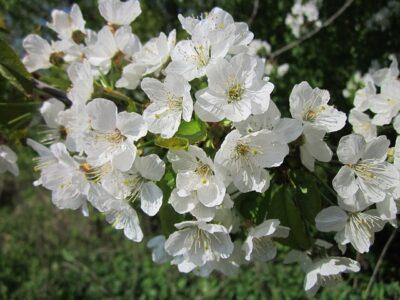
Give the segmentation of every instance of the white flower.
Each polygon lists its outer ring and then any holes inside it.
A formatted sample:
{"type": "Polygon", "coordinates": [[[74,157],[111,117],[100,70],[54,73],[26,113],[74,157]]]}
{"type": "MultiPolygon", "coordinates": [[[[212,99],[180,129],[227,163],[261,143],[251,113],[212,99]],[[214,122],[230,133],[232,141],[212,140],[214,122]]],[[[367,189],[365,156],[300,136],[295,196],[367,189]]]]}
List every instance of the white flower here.
{"type": "Polygon", "coordinates": [[[370,110],[376,114],[373,119],[373,123],[377,125],[385,125],[390,123],[395,116],[397,116],[400,110],[400,81],[396,79],[390,79],[392,80],[387,80],[382,83],[380,93],[371,101],[370,106],[370,110]]]}
{"type": "Polygon", "coordinates": [[[367,81],[365,87],[357,91],[355,95],[354,102],[355,109],[358,111],[363,112],[370,108],[372,100],[373,102],[375,97],[376,99],[376,90],[375,86],[371,81],[367,81]]]}
{"type": "Polygon", "coordinates": [[[190,145],[187,151],[183,150],[169,151],[167,156],[174,170],[177,174],[176,181],[176,185],[181,194],[186,194],[192,191],[196,191],[203,204],[210,207],[222,204],[225,194],[225,188],[222,177],[216,169],[213,162],[206,154],[203,149],[196,146],[190,145]]]}
{"type": "Polygon", "coordinates": [[[175,46],[176,42],[176,31],[172,30],[167,37],[162,31],[158,37],[150,39],[143,47],[140,52],[135,55],[134,60],[136,60],[138,64],[142,64],[146,66],[146,71],[144,75],[147,75],[153,73],[159,73],[161,69],[170,57],[171,52],[175,46]]]}
{"type": "Polygon", "coordinates": [[[74,4],[71,9],[69,13],[59,10],[53,10],[51,14],[52,16],[52,22],[46,25],[56,33],[60,39],[71,39],[78,42],[78,35],[83,36],[85,35],[85,21],[83,18],[82,13],[78,5],[74,4]]]}
{"type": "Polygon", "coordinates": [[[267,41],[257,40],[259,39],[255,39],[251,41],[251,42],[248,46],[248,54],[254,56],[259,54],[259,52],[265,52],[265,55],[267,55],[271,53],[271,46],[267,41]]]}
{"type": "Polygon", "coordinates": [[[289,153],[289,149],[286,143],[280,139],[280,136],[266,130],[261,131],[243,136],[237,130],[233,130],[226,137],[215,157],[215,163],[225,171],[226,175],[227,181],[232,182],[242,192],[247,192],[251,191],[264,192],[269,186],[270,178],[269,174],[264,168],[276,167],[282,164],[285,156],[289,153]]]}
{"type": "Polygon", "coordinates": [[[224,226],[220,225],[206,223],[202,221],[187,221],[176,224],[174,225],[179,230],[170,235],[165,243],[165,250],[171,255],[175,257],[180,256],[187,262],[199,267],[200,267],[209,261],[214,261],[227,258],[232,254],[234,246],[231,240],[228,232],[224,226]]]}
{"type": "Polygon", "coordinates": [[[343,128],[346,121],[346,116],[344,113],[337,110],[332,106],[328,105],[330,97],[328,90],[321,90],[317,88],[312,89],[307,82],[303,82],[294,86],[289,100],[290,104],[290,111],[293,118],[303,121],[304,124],[308,124],[318,129],[321,129],[327,132],[334,132],[343,128]]]}
{"type": "Polygon", "coordinates": [[[168,74],[163,83],[153,78],[145,78],[142,82],[141,87],[152,103],[143,111],[143,117],[148,125],[150,132],[161,134],[162,137],[169,138],[173,136],[177,131],[182,119],[188,122],[191,120],[193,109],[193,101],[190,94],[191,85],[182,77],[175,74],[168,74]]]}
{"type": "Polygon", "coordinates": [[[245,259],[249,261],[254,260],[265,262],[273,259],[276,255],[277,251],[276,247],[273,242],[272,238],[276,237],[280,238],[284,238],[288,237],[290,228],[278,225],[280,224],[279,220],[272,219],[270,220],[266,220],[258,226],[250,228],[248,235],[243,245],[243,249],[245,252],[245,259]]]}
{"type": "Polygon", "coordinates": [[[122,76],[116,83],[116,87],[121,88],[129,89],[133,90],[137,88],[146,70],[146,66],[141,64],[136,63],[132,63],[123,68],[122,76]]]}
{"type": "Polygon", "coordinates": [[[332,286],[342,281],[341,273],[359,272],[360,266],[358,262],[349,258],[343,257],[328,257],[313,261],[306,271],[306,274],[304,284],[304,288],[307,294],[312,297],[316,294],[320,286],[324,287],[328,286],[332,286]]]}
{"type": "Polygon", "coordinates": [[[23,47],[27,53],[23,60],[25,66],[29,72],[34,72],[41,69],[47,69],[54,65],[61,65],[64,61],[64,51],[71,47],[71,43],[67,41],[62,41],[54,42],[50,45],[47,41],[39,36],[34,34],[29,34],[23,41],[23,47]]]}
{"type": "Polygon", "coordinates": [[[60,209],[70,209],[75,210],[80,208],[86,204],[86,196],[90,188],[84,172],[81,169],[81,164],[72,157],[71,157],[63,143],[56,143],[47,148],[32,140],[28,139],[27,143],[41,156],[37,159],[37,163],[34,169],[42,171],[39,180],[34,183],[37,185],[41,185],[52,191],[52,202],[60,209]]]}
{"type": "Polygon", "coordinates": [[[141,13],[141,9],[140,4],[138,0],[130,0],[126,1],[114,0],[99,0],[99,9],[100,13],[107,22],[111,25],[130,25],[141,13]]]}
{"type": "Polygon", "coordinates": [[[152,252],[152,259],[154,263],[161,264],[171,261],[172,257],[166,252],[164,246],[166,241],[165,236],[161,235],[159,235],[154,237],[148,241],[147,246],[152,252]]]}
{"type": "Polygon", "coordinates": [[[2,174],[8,171],[14,175],[14,176],[18,176],[19,174],[19,169],[17,164],[17,160],[18,158],[14,151],[11,149],[6,145],[0,145],[0,174],[2,174]]]}
{"type": "Polygon", "coordinates": [[[239,271],[240,265],[246,263],[243,259],[244,254],[239,241],[234,241],[234,249],[232,253],[228,258],[224,259],[209,261],[205,264],[199,268],[193,269],[194,274],[203,277],[208,277],[213,271],[217,271],[227,276],[232,276],[236,275],[239,271]]]}
{"type": "Polygon", "coordinates": [[[137,36],[132,33],[131,27],[127,26],[120,27],[114,34],[109,26],[104,26],[98,33],[96,43],[86,48],[85,53],[87,58],[92,66],[99,67],[102,72],[107,73],[111,66],[112,59],[120,59],[119,55],[128,60],[129,60],[134,53],[138,52],[141,48],[141,44],[137,36]]]}
{"type": "Polygon", "coordinates": [[[55,98],[49,98],[51,99],[44,101],[39,110],[41,114],[45,121],[46,125],[50,128],[57,128],[60,126],[58,122],[57,121],[58,114],[65,109],[65,104],[57,99],[55,98]]]}
{"type": "Polygon", "coordinates": [[[112,224],[115,229],[119,230],[123,229],[125,236],[129,239],[136,242],[141,242],[143,238],[143,233],[140,227],[139,220],[136,211],[125,202],[123,201],[115,201],[111,203],[110,208],[105,212],[106,216],[106,221],[112,224]]]}
{"type": "Polygon", "coordinates": [[[141,208],[148,216],[154,216],[159,210],[162,204],[163,193],[159,187],[153,181],[160,181],[165,171],[165,164],[156,154],[151,154],[143,157],[136,157],[135,161],[131,169],[125,172],[114,170],[101,178],[101,182],[104,189],[114,197],[120,200],[125,200],[130,203],[133,203],[139,196],[141,203],[141,208]]]}
{"type": "Polygon", "coordinates": [[[337,151],[338,158],[344,165],[339,171],[333,180],[332,184],[337,193],[344,198],[348,198],[355,194],[360,189],[367,200],[376,203],[384,200],[388,190],[397,186],[399,181],[399,174],[396,168],[391,164],[385,161],[390,141],[384,136],[377,137],[366,143],[363,137],[355,134],[351,134],[343,137],[340,139],[337,151]]]}
{"type": "Polygon", "coordinates": [[[372,74],[372,77],[374,82],[377,86],[381,86],[385,81],[390,80],[397,79],[399,76],[399,72],[398,63],[395,55],[390,55],[389,58],[392,62],[389,68],[383,68],[376,71],[372,74]]]}
{"type": "Polygon", "coordinates": [[[316,294],[320,287],[333,286],[342,281],[341,273],[359,272],[360,266],[358,262],[349,258],[343,257],[331,257],[319,258],[312,260],[308,257],[306,253],[296,250],[291,250],[285,260],[285,263],[299,262],[302,269],[306,274],[304,282],[304,288],[308,296],[312,297],[316,294]]]}
{"type": "Polygon", "coordinates": [[[99,98],[89,102],[86,106],[86,111],[89,117],[92,130],[87,133],[87,142],[85,146],[85,151],[88,156],[88,162],[96,167],[103,165],[110,161],[113,167],[122,171],[126,171],[131,168],[136,156],[136,149],[134,142],[147,134],[147,127],[143,119],[139,114],[135,113],[122,112],[118,113],[116,105],[111,101],[99,98]]]}
{"type": "Polygon", "coordinates": [[[71,88],[67,94],[69,99],[74,103],[85,104],[89,100],[90,100],[92,95],[94,91],[93,85],[94,81],[94,77],[92,71],[91,66],[88,61],[84,60],[86,61],[80,62],[75,62],[70,65],[67,70],[68,76],[72,84],[71,88]]]}
{"type": "Polygon", "coordinates": [[[325,162],[329,162],[332,158],[332,152],[328,145],[324,140],[326,133],[322,130],[306,124],[303,128],[303,138],[302,144],[300,147],[300,158],[302,163],[306,168],[312,172],[314,172],[315,160],[325,162]]]}
{"type": "Polygon", "coordinates": [[[286,64],[279,65],[277,68],[277,75],[278,77],[282,77],[287,74],[287,73],[289,70],[289,64],[285,63],[286,64]]]}
{"type": "Polygon", "coordinates": [[[372,124],[372,122],[368,115],[364,113],[360,112],[353,108],[350,112],[348,120],[349,120],[349,123],[353,126],[353,130],[356,134],[360,134],[364,137],[366,141],[369,141],[377,136],[377,129],[376,125],[372,124]]]}
{"type": "Polygon", "coordinates": [[[326,232],[337,232],[334,239],[341,245],[345,245],[349,243],[360,253],[364,253],[368,252],[370,247],[374,241],[374,233],[383,229],[385,221],[380,218],[378,212],[375,210],[371,210],[363,212],[355,210],[348,213],[338,206],[332,206],[322,210],[315,218],[316,226],[319,231],[326,232]]]}
{"type": "Polygon", "coordinates": [[[42,143],[47,144],[59,141],[65,138],[66,132],[65,128],[58,122],[58,115],[65,110],[65,104],[55,98],[51,98],[43,103],[39,110],[48,128],[44,132],[44,136],[41,140],[42,143]]]}
{"type": "Polygon", "coordinates": [[[171,63],[167,66],[166,71],[168,73],[173,73],[181,75],[187,80],[190,81],[196,78],[200,78],[206,74],[207,67],[213,63],[216,59],[225,57],[233,41],[233,36],[228,32],[210,32],[212,25],[208,20],[202,20],[195,26],[191,40],[186,40],[178,42],[171,54],[171,63]]]}
{"type": "Polygon", "coordinates": [[[226,119],[237,122],[247,119],[252,114],[261,114],[267,111],[270,100],[270,95],[274,87],[273,83],[262,81],[263,72],[260,69],[259,60],[246,54],[238,54],[229,61],[225,59],[220,59],[210,66],[207,71],[208,83],[208,88],[201,90],[196,93],[196,98],[195,111],[203,121],[210,122],[217,122],[226,119]]]}
{"type": "Polygon", "coordinates": [[[70,108],[59,112],[57,118],[56,122],[60,124],[64,128],[63,130],[66,134],[65,144],[68,149],[75,152],[82,153],[84,150],[87,140],[86,141],[87,135],[90,129],[90,120],[88,115],[84,104],[76,103],[78,104],[73,104],[70,108]]]}
{"type": "MultiPolygon", "coordinates": [[[[254,34],[250,32],[247,24],[243,22],[234,22],[233,17],[229,13],[218,7],[214,7],[205,17],[204,20],[210,24],[209,27],[210,32],[216,33],[220,33],[232,36],[233,40],[231,41],[232,45],[230,45],[229,53],[234,54],[248,51],[247,45],[253,40],[254,34]]],[[[195,28],[202,20],[191,17],[183,17],[182,15],[178,15],[178,19],[179,19],[181,23],[183,28],[191,35],[196,35],[195,28]]]]}
{"type": "Polygon", "coordinates": [[[275,134],[280,136],[282,142],[289,143],[297,139],[301,134],[303,129],[301,122],[295,119],[287,118],[281,118],[281,114],[275,103],[271,100],[268,109],[265,113],[257,115],[252,115],[244,121],[234,123],[235,128],[238,129],[241,134],[244,135],[256,132],[265,129],[271,131],[275,134]]]}

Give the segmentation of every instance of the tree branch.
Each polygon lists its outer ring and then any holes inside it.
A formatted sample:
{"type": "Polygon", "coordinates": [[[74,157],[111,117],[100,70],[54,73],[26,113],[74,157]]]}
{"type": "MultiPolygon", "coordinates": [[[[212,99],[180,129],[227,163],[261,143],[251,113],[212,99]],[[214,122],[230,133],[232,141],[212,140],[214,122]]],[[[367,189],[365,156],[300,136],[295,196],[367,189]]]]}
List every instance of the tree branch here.
{"type": "Polygon", "coordinates": [[[56,98],[62,102],[67,105],[71,105],[72,103],[70,99],[69,99],[64,91],[57,89],[39,80],[35,79],[33,79],[33,87],[51,96],[56,98]]]}
{"type": "Polygon", "coordinates": [[[386,243],[382,251],[375,267],[373,271],[373,273],[368,283],[367,289],[365,291],[363,298],[366,299],[368,298],[370,290],[377,275],[379,269],[383,261],[383,259],[390,245],[394,239],[397,232],[397,228],[394,228],[393,232],[392,233],[386,243]]]}
{"type": "Polygon", "coordinates": [[[250,27],[254,20],[258,12],[259,6],[259,0],[254,0],[253,4],[253,8],[252,13],[250,17],[247,22],[248,26],[250,27]]]}
{"type": "Polygon", "coordinates": [[[314,29],[298,39],[277,50],[270,54],[269,58],[272,59],[286,52],[299,45],[305,41],[309,39],[318,33],[324,28],[328,26],[334,22],[339,16],[343,14],[346,9],[355,1],[353,0],[347,0],[339,10],[337,11],[330,17],[319,27],[314,29]]]}

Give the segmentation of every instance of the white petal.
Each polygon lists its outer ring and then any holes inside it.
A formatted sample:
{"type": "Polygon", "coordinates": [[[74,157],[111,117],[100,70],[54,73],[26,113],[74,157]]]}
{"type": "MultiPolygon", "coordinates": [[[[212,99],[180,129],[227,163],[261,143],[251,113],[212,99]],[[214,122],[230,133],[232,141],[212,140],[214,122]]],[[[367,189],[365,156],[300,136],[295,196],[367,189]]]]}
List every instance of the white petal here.
{"type": "Polygon", "coordinates": [[[332,206],[322,210],[315,218],[316,226],[319,231],[325,232],[338,231],[342,230],[345,226],[348,219],[347,215],[342,209],[337,206],[332,206]]]}
{"type": "Polygon", "coordinates": [[[151,182],[148,182],[142,185],[140,197],[141,199],[141,208],[146,214],[150,216],[154,216],[159,210],[162,204],[163,194],[161,190],[155,183],[151,182]]]}

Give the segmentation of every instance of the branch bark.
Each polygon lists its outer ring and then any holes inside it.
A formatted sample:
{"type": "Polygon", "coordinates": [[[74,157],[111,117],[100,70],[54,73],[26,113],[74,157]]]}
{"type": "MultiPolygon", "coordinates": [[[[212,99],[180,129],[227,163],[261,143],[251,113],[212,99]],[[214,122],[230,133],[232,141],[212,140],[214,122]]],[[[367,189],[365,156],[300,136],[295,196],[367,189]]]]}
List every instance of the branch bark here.
{"type": "Polygon", "coordinates": [[[253,8],[252,13],[250,17],[247,22],[248,26],[250,27],[254,20],[258,12],[259,8],[259,0],[254,0],[253,4],[253,8]]]}
{"type": "Polygon", "coordinates": [[[33,87],[51,96],[56,98],[68,106],[72,104],[71,100],[68,98],[65,92],[56,88],[52,87],[49,85],[39,80],[35,79],[33,79],[33,87]]]}
{"type": "Polygon", "coordinates": [[[363,298],[366,299],[368,298],[371,288],[374,282],[377,275],[379,269],[383,261],[383,259],[386,254],[387,250],[388,250],[390,245],[393,241],[397,232],[397,228],[394,228],[393,232],[392,233],[388,239],[382,251],[375,267],[373,271],[373,273],[368,283],[367,289],[365,291],[363,298]]]}

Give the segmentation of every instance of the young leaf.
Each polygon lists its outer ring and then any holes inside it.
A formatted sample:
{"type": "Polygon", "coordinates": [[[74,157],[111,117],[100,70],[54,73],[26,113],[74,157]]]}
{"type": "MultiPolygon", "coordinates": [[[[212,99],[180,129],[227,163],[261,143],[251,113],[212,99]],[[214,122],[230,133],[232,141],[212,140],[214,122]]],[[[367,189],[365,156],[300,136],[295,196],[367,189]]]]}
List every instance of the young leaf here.
{"type": "Polygon", "coordinates": [[[193,144],[198,142],[203,141],[206,139],[207,135],[206,125],[200,120],[198,119],[194,119],[189,122],[185,122],[183,121],[180,125],[178,130],[176,134],[177,137],[180,137],[185,138],[189,140],[190,144],[193,144]]]}
{"type": "Polygon", "coordinates": [[[159,136],[158,135],[155,139],[155,144],[160,147],[172,150],[184,150],[188,149],[189,145],[189,140],[185,138],[175,137],[173,137],[169,139],[165,139],[159,136]]]}

